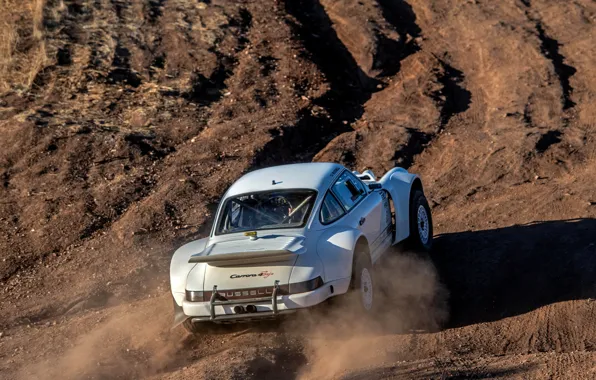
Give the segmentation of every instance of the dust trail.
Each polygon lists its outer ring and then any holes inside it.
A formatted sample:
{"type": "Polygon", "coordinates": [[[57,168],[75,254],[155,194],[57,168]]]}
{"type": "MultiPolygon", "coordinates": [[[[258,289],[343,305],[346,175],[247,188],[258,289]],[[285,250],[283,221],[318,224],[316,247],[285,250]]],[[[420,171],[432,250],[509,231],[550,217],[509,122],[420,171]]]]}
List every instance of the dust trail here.
{"type": "Polygon", "coordinates": [[[303,331],[306,335],[305,353],[309,364],[304,366],[300,374],[300,379],[333,378],[343,374],[390,361],[400,360],[393,349],[382,346],[380,337],[395,334],[402,334],[410,332],[427,332],[436,331],[446,322],[448,315],[447,300],[448,296],[447,292],[440,282],[434,266],[429,260],[410,254],[391,252],[387,256],[375,269],[375,280],[377,289],[375,302],[378,307],[373,317],[366,317],[358,310],[355,297],[344,297],[340,305],[323,315],[319,313],[311,313],[307,318],[286,326],[294,331],[303,331]]]}
{"type": "MultiPolygon", "coordinates": [[[[20,379],[56,379],[120,379],[160,377],[188,366],[188,371],[199,377],[239,376],[245,378],[259,378],[263,375],[295,377],[296,372],[300,379],[330,378],[389,362],[403,359],[394,346],[400,342],[400,334],[416,331],[436,331],[446,318],[446,293],[439,281],[433,263],[414,255],[390,252],[375,270],[376,304],[380,306],[373,318],[365,317],[359,310],[355,299],[351,295],[339,297],[315,310],[307,311],[279,324],[264,323],[257,326],[216,330],[197,337],[189,336],[181,327],[171,330],[171,299],[169,294],[87,313],[73,318],[68,323],[67,334],[73,333],[76,338],[69,338],[64,331],[56,351],[50,353],[45,361],[31,364],[21,370],[20,379]],[[204,357],[207,350],[227,365],[221,368],[205,366],[199,358],[204,357]]],[[[398,348],[399,353],[409,351],[398,348]]]]}
{"type": "MultiPolygon", "coordinates": [[[[160,372],[176,365],[175,361],[185,360],[177,354],[184,343],[184,331],[171,331],[171,305],[169,297],[161,297],[155,300],[142,301],[132,305],[123,305],[115,308],[104,321],[100,321],[86,333],[81,334],[69,349],[44,362],[36,363],[24,369],[19,378],[26,379],[71,379],[90,378],[94,379],[135,378],[144,378],[160,372]]],[[[71,328],[80,327],[75,322],[71,328]]],[[[83,323],[84,328],[91,323],[83,323]]]]}

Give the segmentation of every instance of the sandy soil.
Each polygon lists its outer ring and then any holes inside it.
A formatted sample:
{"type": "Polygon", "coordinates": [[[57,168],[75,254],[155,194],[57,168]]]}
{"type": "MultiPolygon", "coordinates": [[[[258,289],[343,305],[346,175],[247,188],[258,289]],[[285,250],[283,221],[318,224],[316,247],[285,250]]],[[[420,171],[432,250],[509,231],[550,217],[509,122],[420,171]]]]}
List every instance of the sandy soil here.
{"type": "Polygon", "coordinates": [[[49,62],[27,91],[15,89],[0,95],[0,372],[2,378],[177,379],[214,378],[550,378],[591,379],[596,377],[596,73],[596,5],[593,1],[315,0],[208,1],[182,0],[49,0],[45,3],[43,29],[49,62]],[[168,281],[169,258],[175,247],[206,235],[219,196],[243,173],[269,164],[312,161],[337,161],[355,169],[372,168],[378,175],[397,164],[422,175],[435,220],[436,245],[429,261],[395,249],[380,272],[389,305],[376,320],[363,320],[337,307],[309,312],[272,325],[242,325],[194,338],[181,328],[170,329],[172,315],[168,281]]]}

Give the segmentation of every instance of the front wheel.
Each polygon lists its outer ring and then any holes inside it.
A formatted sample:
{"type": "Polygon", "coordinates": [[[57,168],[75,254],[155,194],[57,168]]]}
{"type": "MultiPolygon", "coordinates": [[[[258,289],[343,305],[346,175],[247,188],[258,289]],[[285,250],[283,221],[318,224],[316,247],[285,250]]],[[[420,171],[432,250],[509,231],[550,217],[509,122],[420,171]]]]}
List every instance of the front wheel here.
{"type": "Polygon", "coordinates": [[[428,252],[431,250],[433,241],[433,229],[431,211],[427,200],[424,194],[421,190],[416,190],[411,198],[409,214],[410,228],[409,247],[415,251],[420,252],[428,252]]]}

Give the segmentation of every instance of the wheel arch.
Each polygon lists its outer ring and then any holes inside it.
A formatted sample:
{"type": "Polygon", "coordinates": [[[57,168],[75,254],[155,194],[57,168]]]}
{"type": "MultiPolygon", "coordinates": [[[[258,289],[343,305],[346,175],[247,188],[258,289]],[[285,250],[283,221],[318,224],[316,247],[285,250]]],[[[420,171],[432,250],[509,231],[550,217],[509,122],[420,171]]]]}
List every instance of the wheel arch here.
{"type": "MultiPolygon", "coordinates": [[[[360,235],[362,236],[359,236],[354,246],[354,255],[361,250],[364,250],[369,256],[370,258],[370,249],[369,244],[367,239],[364,235],[360,235]]],[[[354,256],[353,258],[352,262],[354,260],[354,256]]]]}
{"type": "Polygon", "coordinates": [[[409,201],[411,204],[413,196],[415,192],[415,191],[419,190],[423,192],[424,193],[422,182],[419,177],[415,177],[410,187],[409,201]]]}
{"type": "Polygon", "coordinates": [[[383,188],[389,192],[393,201],[396,214],[396,228],[394,244],[404,240],[410,236],[410,227],[409,218],[411,197],[412,197],[416,189],[423,189],[421,180],[417,175],[409,172],[402,168],[396,167],[387,172],[379,182],[382,184],[383,188]]]}
{"type": "Polygon", "coordinates": [[[356,242],[353,251],[351,269],[350,289],[354,288],[354,280],[355,276],[354,270],[356,259],[359,253],[362,252],[367,255],[369,259],[372,263],[372,258],[370,253],[370,249],[368,241],[364,235],[361,235],[356,242]]]}
{"type": "Polygon", "coordinates": [[[348,228],[340,227],[338,228],[332,228],[324,232],[319,239],[317,246],[317,252],[323,264],[323,268],[325,275],[325,281],[330,281],[348,278],[352,275],[352,271],[355,254],[359,250],[364,250],[370,256],[369,242],[359,229],[348,228]]]}

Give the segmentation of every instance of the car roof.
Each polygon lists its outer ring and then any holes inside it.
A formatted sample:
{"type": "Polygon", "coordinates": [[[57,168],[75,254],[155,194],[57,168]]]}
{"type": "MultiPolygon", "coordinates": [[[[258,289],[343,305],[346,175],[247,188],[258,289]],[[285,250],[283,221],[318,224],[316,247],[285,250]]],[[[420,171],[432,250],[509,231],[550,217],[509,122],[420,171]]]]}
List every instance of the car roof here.
{"type": "Polygon", "coordinates": [[[334,163],[301,163],[297,164],[281,165],[257,170],[247,173],[239,179],[228,189],[227,196],[232,196],[249,193],[262,191],[286,189],[312,189],[320,192],[324,191],[330,186],[331,182],[340,171],[345,168],[342,165],[334,163]]]}

